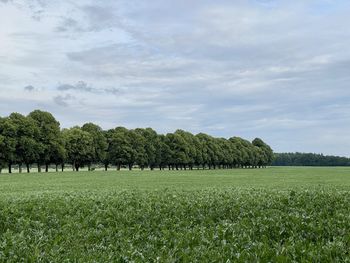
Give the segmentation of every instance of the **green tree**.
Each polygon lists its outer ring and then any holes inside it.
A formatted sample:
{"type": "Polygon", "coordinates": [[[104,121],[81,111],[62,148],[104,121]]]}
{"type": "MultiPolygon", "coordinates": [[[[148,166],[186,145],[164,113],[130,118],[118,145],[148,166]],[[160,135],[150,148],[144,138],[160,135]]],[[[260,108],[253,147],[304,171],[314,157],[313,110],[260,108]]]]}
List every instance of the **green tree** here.
{"type": "Polygon", "coordinates": [[[182,169],[183,166],[189,163],[189,146],[185,140],[180,134],[176,133],[168,133],[166,136],[166,142],[168,145],[170,149],[171,155],[170,161],[170,165],[177,170],[180,168],[182,169]]]}
{"type": "Polygon", "coordinates": [[[17,134],[17,128],[16,126],[9,117],[5,117],[7,118],[1,118],[0,121],[0,132],[2,139],[0,154],[1,162],[3,166],[7,164],[9,171],[9,173],[12,173],[12,166],[15,162],[16,160],[16,156],[17,134]]]}
{"type": "Polygon", "coordinates": [[[145,138],[134,130],[130,130],[128,133],[129,141],[132,149],[130,157],[128,161],[128,166],[130,171],[131,170],[134,164],[138,164],[142,171],[148,162],[148,160],[147,155],[145,150],[146,142],[145,138]]]}
{"type": "Polygon", "coordinates": [[[187,147],[187,150],[186,163],[183,164],[185,169],[188,164],[189,169],[193,169],[194,164],[198,161],[197,156],[198,155],[200,155],[199,142],[198,140],[192,133],[184,131],[179,129],[174,133],[180,135],[184,140],[185,143],[187,147]]]}
{"type": "MultiPolygon", "coordinates": [[[[210,161],[209,150],[209,142],[211,139],[212,138],[208,135],[204,133],[200,133],[195,136],[198,138],[200,144],[201,158],[201,163],[198,163],[198,165],[202,164],[202,166],[204,170],[207,165],[209,166],[210,161]]],[[[198,161],[200,161],[199,159],[198,161]]]]}
{"type": "Polygon", "coordinates": [[[15,134],[16,141],[15,152],[15,156],[14,160],[19,166],[19,172],[22,173],[22,165],[26,163],[27,170],[29,174],[30,170],[30,165],[37,159],[39,150],[39,146],[34,138],[38,133],[38,129],[34,121],[30,118],[22,115],[18,113],[13,113],[9,116],[9,120],[11,121],[15,128],[16,133],[15,134]]]}
{"type": "Polygon", "coordinates": [[[65,141],[65,145],[67,156],[68,161],[72,164],[74,170],[77,171],[82,167],[90,162],[93,157],[94,153],[94,143],[93,138],[91,134],[83,130],[79,127],[74,127],[72,128],[63,130],[63,136],[65,141]]]}
{"type": "Polygon", "coordinates": [[[156,131],[155,132],[152,128],[140,129],[142,128],[138,128],[134,131],[138,134],[143,137],[142,141],[144,142],[144,148],[146,159],[146,165],[150,167],[151,170],[153,170],[155,166],[160,164],[159,152],[160,142],[159,137],[156,131]]]}
{"type": "Polygon", "coordinates": [[[91,135],[93,139],[93,143],[94,151],[91,160],[89,160],[88,165],[88,169],[90,172],[91,168],[91,164],[94,163],[101,163],[105,161],[107,153],[107,149],[108,145],[107,144],[107,140],[101,127],[92,123],[87,123],[82,126],[82,130],[87,132],[91,135]]]}
{"type": "Polygon", "coordinates": [[[261,150],[260,155],[260,160],[258,164],[259,167],[264,166],[270,165],[272,163],[274,156],[273,151],[269,145],[267,145],[264,141],[259,138],[255,138],[252,143],[255,147],[257,147],[261,150]]]}
{"type": "Polygon", "coordinates": [[[38,167],[38,171],[41,172],[41,165],[44,164],[46,173],[48,171],[48,167],[50,163],[54,162],[56,153],[62,151],[56,147],[61,148],[63,141],[61,137],[60,127],[60,123],[56,120],[52,114],[48,112],[36,110],[27,115],[35,121],[38,128],[39,128],[39,132],[36,138],[36,140],[40,145],[39,157],[37,161],[38,167]]]}
{"type": "Polygon", "coordinates": [[[53,147],[52,156],[52,162],[55,164],[56,168],[56,172],[58,172],[58,166],[61,165],[61,169],[63,173],[64,169],[64,167],[67,156],[65,145],[65,143],[62,132],[60,137],[59,140],[56,141],[56,145],[53,147]]]}
{"type": "Polygon", "coordinates": [[[170,171],[171,168],[170,165],[171,164],[172,152],[167,142],[167,138],[166,136],[162,134],[163,135],[158,135],[160,145],[159,146],[159,150],[158,148],[157,155],[158,163],[160,170],[164,169],[167,165],[170,171]]]}
{"type": "Polygon", "coordinates": [[[109,136],[110,134],[109,140],[108,153],[109,159],[111,163],[116,164],[117,168],[117,170],[120,170],[122,165],[127,165],[129,164],[131,159],[132,159],[133,152],[132,145],[130,141],[129,132],[126,128],[122,127],[118,127],[114,129],[109,131],[109,136]]]}
{"type": "Polygon", "coordinates": [[[2,133],[2,130],[1,130],[4,119],[0,117],[0,175],[4,167],[6,162],[6,157],[5,148],[6,146],[5,137],[2,133]]]}
{"type": "Polygon", "coordinates": [[[254,157],[253,146],[250,142],[239,137],[233,137],[229,139],[229,140],[237,150],[238,152],[237,158],[237,162],[238,166],[242,167],[247,167],[251,166],[254,161],[253,159],[254,157]]]}

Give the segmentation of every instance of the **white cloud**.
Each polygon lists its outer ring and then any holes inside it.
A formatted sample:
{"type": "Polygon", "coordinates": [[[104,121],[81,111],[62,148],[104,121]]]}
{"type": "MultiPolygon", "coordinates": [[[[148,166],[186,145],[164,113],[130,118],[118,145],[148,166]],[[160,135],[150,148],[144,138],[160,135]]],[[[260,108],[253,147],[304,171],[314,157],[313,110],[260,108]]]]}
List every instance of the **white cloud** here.
{"type": "Polygon", "coordinates": [[[257,1],[200,0],[188,1],[171,1],[157,0],[150,2],[136,0],[108,1],[42,1],[0,0],[0,114],[5,115],[12,111],[28,112],[39,107],[54,112],[65,127],[87,121],[94,121],[107,128],[119,125],[131,127],[151,126],[163,133],[179,128],[197,132],[203,131],[219,136],[239,135],[251,139],[256,136],[263,137],[278,151],[312,151],[348,155],[349,141],[336,139],[337,133],[350,128],[348,112],[350,95],[348,87],[350,62],[350,33],[348,29],[348,15],[350,5],[348,1],[309,0],[300,2],[279,0],[257,1]]]}

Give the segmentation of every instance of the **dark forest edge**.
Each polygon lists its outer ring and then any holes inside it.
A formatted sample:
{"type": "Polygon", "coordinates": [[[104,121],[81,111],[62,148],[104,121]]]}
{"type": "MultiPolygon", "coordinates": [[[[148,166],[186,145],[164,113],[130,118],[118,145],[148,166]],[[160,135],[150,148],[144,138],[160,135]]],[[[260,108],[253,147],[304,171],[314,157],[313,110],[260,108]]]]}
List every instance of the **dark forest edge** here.
{"type": "Polygon", "coordinates": [[[294,153],[274,153],[274,159],[272,163],[273,166],[350,166],[350,158],[337,156],[330,156],[321,154],[309,153],[301,153],[298,152],[294,153]]]}
{"type": "Polygon", "coordinates": [[[50,112],[35,110],[27,116],[17,113],[13,113],[6,117],[0,117],[0,174],[3,168],[8,168],[10,174],[14,165],[19,166],[19,173],[25,167],[28,174],[33,165],[37,165],[39,173],[44,166],[47,173],[50,165],[55,165],[56,171],[65,169],[65,164],[70,164],[76,172],[81,168],[86,166],[90,172],[93,165],[102,165],[106,171],[111,165],[116,166],[118,170],[126,166],[131,170],[135,165],[142,170],[148,168],[152,170],[156,168],[177,170],[198,168],[207,169],[224,169],[244,167],[255,168],[261,168],[271,164],[273,159],[273,152],[269,145],[257,138],[251,142],[238,137],[224,138],[216,138],[203,133],[194,135],[189,132],[179,130],[165,135],[159,134],[151,128],[127,129],[123,127],[119,127],[105,131],[100,127],[92,123],[85,124],[81,127],[76,126],[69,129],[61,129],[60,124],[50,112]]]}

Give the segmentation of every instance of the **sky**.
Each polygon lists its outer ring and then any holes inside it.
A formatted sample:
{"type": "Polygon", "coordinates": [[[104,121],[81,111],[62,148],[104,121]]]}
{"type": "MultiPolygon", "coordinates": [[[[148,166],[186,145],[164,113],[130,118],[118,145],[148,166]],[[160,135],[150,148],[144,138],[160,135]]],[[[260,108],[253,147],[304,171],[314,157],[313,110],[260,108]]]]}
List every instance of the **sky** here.
{"type": "Polygon", "coordinates": [[[337,155],[350,156],[350,0],[308,0],[298,1],[276,0],[154,0],[150,1],[140,0],[0,0],[0,116],[6,116],[12,112],[26,114],[35,109],[50,111],[60,121],[62,128],[93,122],[106,129],[122,125],[128,128],[151,127],[161,133],[172,132],[179,128],[195,133],[204,132],[217,137],[239,136],[251,140],[258,136],[271,145],[275,152],[311,152],[337,155]]]}

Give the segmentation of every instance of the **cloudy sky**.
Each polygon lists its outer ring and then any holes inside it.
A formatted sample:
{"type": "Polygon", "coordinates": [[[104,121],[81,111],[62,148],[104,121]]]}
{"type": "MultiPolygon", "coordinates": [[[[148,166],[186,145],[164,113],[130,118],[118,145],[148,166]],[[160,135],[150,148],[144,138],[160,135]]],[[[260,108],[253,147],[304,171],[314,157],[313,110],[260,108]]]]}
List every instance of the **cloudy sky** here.
{"type": "Polygon", "coordinates": [[[260,137],[272,145],[274,151],[301,151],[350,156],[350,1],[324,0],[289,1],[285,0],[154,0],[150,1],[140,0],[0,0],[0,115],[4,116],[14,111],[26,114],[34,109],[41,109],[51,111],[65,127],[92,121],[107,129],[121,125],[129,128],[140,127],[152,127],[163,133],[182,128],[195,133],[203,131],[212,135],[225,137],[240,136],[249,139],[260,137]]]}

